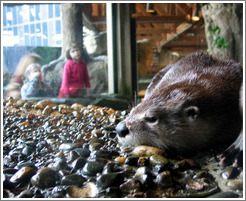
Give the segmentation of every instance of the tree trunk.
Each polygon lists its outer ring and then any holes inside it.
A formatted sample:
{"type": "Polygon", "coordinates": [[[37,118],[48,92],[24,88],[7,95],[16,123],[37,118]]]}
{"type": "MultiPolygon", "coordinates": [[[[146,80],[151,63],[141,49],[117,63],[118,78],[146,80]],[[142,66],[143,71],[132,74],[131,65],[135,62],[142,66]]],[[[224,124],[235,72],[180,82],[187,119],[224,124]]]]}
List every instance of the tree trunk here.
{"type": "Polygon", "coordinates": [[[224,59],[232,59],[241,63],[242,65],[243,59],[243,4],[239,3],[211,3],[207,4],[202,4],[201,8],[205,23],[205,30],[206,38],[209,50],[209,52],[217,57],[224,59]]]}
{"type": "Polygon", "coordinates": [[[76,3],[72,4],[68,3],[69,4],[61,4],[62,17],[63,35],[63,39],[62,54],[64,54],[67,49],[71,44],[71,43],[75,43],[80,45],[82,51],[83,43],[83,28],[82,15],[81,4],[76,3]]]}
{"type": "Polygon", "coordinates": [[[66,62],[65,53],[67,49],[71,44],[71,43],[75,43],[81,46],[81,51],[82,53],[83,41],[83,30],[82,15],[81,4],[75,3],[68,3],[66,4],[61,4],[62,20],[62,25],[63,39],[61,55],[57,60],[53,61],[46,65],[42,66],[43,80],[47,83],[54,89],[56,97],[57,96],[58,96],[61,84],[63,72],[64,63],[66,62]]]}

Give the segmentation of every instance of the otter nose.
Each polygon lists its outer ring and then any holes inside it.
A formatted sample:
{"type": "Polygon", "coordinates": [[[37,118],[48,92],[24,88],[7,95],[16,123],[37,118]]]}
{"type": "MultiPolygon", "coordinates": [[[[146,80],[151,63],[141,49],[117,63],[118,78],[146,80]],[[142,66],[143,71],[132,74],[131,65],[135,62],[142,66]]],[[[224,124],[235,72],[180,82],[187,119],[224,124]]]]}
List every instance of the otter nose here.
{"type": "Polygon", "coordinates": [[[129,131],[126,125],[125,121],[121,121],[121,122],[117,124],[116,129],[117,134],[121,137],[125,137],[128,133],[129,135],[129,131]]]}

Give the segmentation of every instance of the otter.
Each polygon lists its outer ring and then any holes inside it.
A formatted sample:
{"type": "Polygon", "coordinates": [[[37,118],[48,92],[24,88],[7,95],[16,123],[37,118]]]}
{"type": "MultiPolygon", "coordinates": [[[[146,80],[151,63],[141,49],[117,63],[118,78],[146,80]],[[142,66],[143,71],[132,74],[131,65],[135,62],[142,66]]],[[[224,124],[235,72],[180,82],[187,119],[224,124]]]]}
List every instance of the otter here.
{"type": "MultiPolygon", "coordinates": [[[[139,145],[147,145],[165,149],[177,151],[179,153],[192,152],[207,149],[221,144],[231,144],[238,136],[242,128],[242,118],[239,107],[239,93],[243,78],[243,71],[240,64],[231,60],[222,60],[214,57],[206,53],[195,53],[181,59],[174,64],[170,64],[158,72],[153,78],[147,88],[146,93],[142,102],[132,108],[127,118],[119,123],[116,127],[116,131],[118,134],[118,140],[121,145],[135,147],[139,145]]],[[[225,161],[231,154],[238,146],[232,145],[223,155],[225,161]]]]}
{"type": "MultiPolygon", "coordinates": [[[[243,128],[242,128],[240,133],[236,140],[226,149],[220,157],[221,157],[221,165],[224,166],[230,165],[234,162],[233,166],[243,166],[243,128]]],[[[240,107],[241,117],[243,117],[243,84],[241,85],[240,96],[240,107]]]]}

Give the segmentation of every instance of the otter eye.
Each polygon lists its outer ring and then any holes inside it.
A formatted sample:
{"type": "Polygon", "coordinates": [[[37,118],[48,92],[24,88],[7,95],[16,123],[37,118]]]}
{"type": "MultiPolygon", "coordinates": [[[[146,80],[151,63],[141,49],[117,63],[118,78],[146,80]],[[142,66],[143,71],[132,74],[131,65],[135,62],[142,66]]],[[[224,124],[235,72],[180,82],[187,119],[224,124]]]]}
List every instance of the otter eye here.
{"type": "Polygon", "coordinates": [[[155,123],[158,119],[157,118],[153,116],[154,117],[145,117],[145,121],[149,123],[155,123]]]}

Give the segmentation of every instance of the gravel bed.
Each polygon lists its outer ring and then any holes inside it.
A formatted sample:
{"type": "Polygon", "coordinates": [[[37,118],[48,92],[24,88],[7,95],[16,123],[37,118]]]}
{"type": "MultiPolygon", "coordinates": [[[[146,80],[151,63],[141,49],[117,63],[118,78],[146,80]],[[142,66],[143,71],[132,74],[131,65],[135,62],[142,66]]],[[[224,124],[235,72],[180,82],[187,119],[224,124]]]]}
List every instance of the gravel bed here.
{"type": "Polygon", "coordinates": [[[218,163],[218,151],[212,150],[199,154],[192,158],[178,156],[156,148],[147,146],[139,146],[134,149],[127,147],[122,148],[117,141],[117,135],[114,127],[127,116],[128,112],[116,110],[108,107],[101,107],[93,105],[84,106],[76,103],[70,106],[63,104],[58,105],[50,100],[44,100],[37,102],[10,98],[3,100],[3,122],[2,145],[3,198],[10,198],[165,198],[182,198],[225,197],[242,197],[243,180],[242,169],[233,167],[221,168],[218,163]]]}

